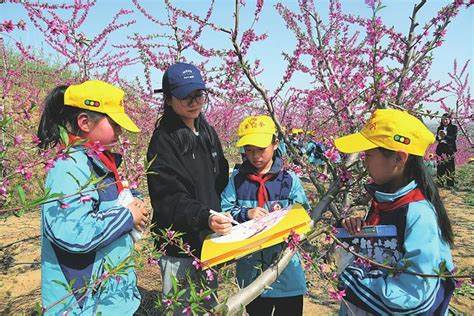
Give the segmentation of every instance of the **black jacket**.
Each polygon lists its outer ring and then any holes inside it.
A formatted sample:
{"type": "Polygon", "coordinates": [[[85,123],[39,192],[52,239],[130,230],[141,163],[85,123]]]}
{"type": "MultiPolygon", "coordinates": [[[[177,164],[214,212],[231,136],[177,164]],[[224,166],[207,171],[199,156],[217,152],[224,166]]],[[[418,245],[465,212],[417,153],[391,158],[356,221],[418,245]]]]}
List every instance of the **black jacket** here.
{"type": "MultiPolygon", "coordinates": [[[[199,257],[204,237],[211,232],[208,225],[209,209],[220,211],[220,195],[228,181],[228,163],[223,154],[223,150],[215,130],[211,126],[208,132],[213,140],[214,146],[208,142],[198,141],[189,153],[183,154],[172,134],[173,130],[180,128],[187,128],[183,123],[176,126],[168,127],[159,126],[154,132],[150,142],[147,154],[148,161],[154,159],[150,166],[149,172],[147,176],[149,193],[153,210],[153,217],[154,231],[157,232],[161,229],[170,227],[174,230],[184,233],[182,237],[183,241],[189,244],[194,254],[199,257]]],[[[186,257],[178,247],[166,246],[166,255],[182,257],[186,257]]],[[[164,240],[158,240],[156,246],[159,248],[164,240]]],[[[202,130],[199,136],[194,137],[202,137],[202,130]]]]}
{"type": "Polygon", "coordinates": [[[437,155],[446,154],[452,154],[456,152],[457,150],[456,142],[457,134],[458,129],[456,125],[450,123],[447,127],[447,133],[444,139],[447,142],[440,142],[443,140],[439,138],[439,132],[444,129],[444,125],[440,125],[437,130],[436,136],[436,140],[439,142],[437,146],[436,151],[437,155]]]}

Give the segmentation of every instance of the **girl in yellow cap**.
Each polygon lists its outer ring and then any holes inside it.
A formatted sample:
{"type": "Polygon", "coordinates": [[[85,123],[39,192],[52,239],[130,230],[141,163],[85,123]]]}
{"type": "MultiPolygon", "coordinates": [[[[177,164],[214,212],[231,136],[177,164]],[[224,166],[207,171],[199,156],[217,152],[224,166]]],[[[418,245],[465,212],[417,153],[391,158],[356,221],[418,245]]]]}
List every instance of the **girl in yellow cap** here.
{"type": "Polygon", "coordinates": [[[117,143],[122,127],[133,132],[139,132],[138,128],[125,113],[122,103],[124,91],[103,81],[90,80],[78,85],[60,86],[52,90],[45,100],[45,106],[38,130],[39,146],[45,150],[54,147],[61,142],[61,130],[67,131],[72,149],[65,158],[56,160],[47,174],[45,186],[48,193],[63,196],[42,206],[42,252],[41,259],[42,281],[42,304],[46,315],[68,314],[73,315],[131,315],[137,310],[140,303],[140,295],[136,286],[136,277],[131,258],[133,250],[132,232],[134,228],[141,230],[147,219],[148,210],[139,198],[129,197],[130,203],[121,203],[119,199],[125,194],[117,168],[120,160],[119,155],[110,153],[110,149],[117,143]],[[112,273],[120,264],[124,267],[117,276],[112,273]],[[99,178],[99,182],[90,181],[99,178]]]}
{"type": "MultiPolygon", "coordinates": [[[[294,173],[283,168],[283,162],[277,149],[278,145],[276,127],[271,117],[263,115],[246,117],[239,125],[237,147],[243,147],[246,159],[240,167],[233,172],[227,186],[221,195],[222,201],[222,211],[229,212],[236,221],[243,222],[264,216],[269,212],[276,211],[300,202],[307,210],[309,208],[308,201],[300,180],[294,173]]],[[[302,315],[303,307],[303,297],[306,292],[306,281],[299,254],[295,254],[288,265],[279,275],[278,279],[256,299],[245,307],[250,316],[259,315],[302,315]]],[[[236,276],[240,287],[246,287],[256,279],[262,271],[266,270],[280,253],[282,249],[282,243],[244,257],[238,260],[236,270],[236,276]]]]}
{"type": "MultiPolygon", "coordinates": [[[[423,159],[426,150],[434,141],[434,136],[421,121],[406,112],[392,109],[376,110],[361,132],[335,139],[335,145],[341,152],[348,153],[365,152],[364,164],[373,182],[366,188],[372,199],[371,209],[366,217],[350,217],[342,220],[342,226],[354,235],[360,233],[362,227],[373,225],[394,225],[396,229],[396,238],[382,242],[366,239],[360,242],[361,251],[379,262],[413,272],[432,275],[439,271],[446,275],[454,270],[450,247],[453,243],[453,234],[449,218],[434,182],[425,169],[423,159]]],[[[363,262],[357,261],[341,272],[340,280],[345,290],[345,297],[342,303],[340,315],[356,315],[372,314],[381,315],[404,314],[443,315],[447,312],[448,304],[454,289],[453,279],[428,278],[402,272],[395,275],[376,267],[368,267],[363,262]]]]}

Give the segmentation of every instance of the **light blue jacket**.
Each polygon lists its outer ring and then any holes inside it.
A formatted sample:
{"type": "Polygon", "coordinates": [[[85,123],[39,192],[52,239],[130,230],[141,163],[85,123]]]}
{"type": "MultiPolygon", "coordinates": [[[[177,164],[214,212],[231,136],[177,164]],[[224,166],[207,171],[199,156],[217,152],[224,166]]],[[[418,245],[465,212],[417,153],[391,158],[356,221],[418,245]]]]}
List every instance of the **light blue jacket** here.
{"type": "Polygon", "coordinates": [[[104,315],[131,315],[137,310],[140,303],[140,295],[136,286],[136,275],[133,267],[127,267],[119,278],[111,277],[99,287],[91,288],[85,294],[81,289],[103,275],[107,267],[115,267],[131,255],[134,247],[130,233],[133,227],[133,218],[128,208],[117,205],[118,190],[113,176],[99,159],[89,157],[82,147],[76,147],[70,158],[56,161],[54,167],[48,172],[45,185],[46,189],[53,193],[68,195],[78,192],[82,186],[86,186],[83,201],[78,194],[62,200],[63,208],[57,201],[44,204],[42,208],[41,245],[42,301],[47,315],[59,315],[68,310],[68,315],[95,315],[100,312],[104,315]],[[97,176],[107,176],[96,186],[88,184],[92,175],[97,176]],[[70,295],[71,291],[66,288],[68,284],[75,295],[70,295]],[[63,298],[60,304],[50,307],[63,298]],[[106,187],[97,190],[97,186],[106,187]]]}
{"type": "MultiPolygon", "coordinates": [[[[346,288],[346,300],[366,311],[379,315],[435,315],[444,314],[454,286],[452,280],[442,280],[438,278],[426,278],[404,273],[390,276],[387,271],[374,268],[369,269],[353,265],[346,268],[340,276],[340,280],[346,288]]],[[[440,264],[444,261],[448,273],[454,270],[450,247],[442,238],[434,208],[430,202],[426,200],[412,202],[404,206],[394,210],[382,212],[381,224],[385,225],[392,224],[397,227],[397,245],[396,249],[400,251],[400,256],[395,265],[401,267],[408,261],[410,265],[407,270],[425,274],[436,274],[436,270],[440,270],[440,264]]],[[[388,193],[376,191],[372,194],[377,202],[391,203],[416,188],[417,184],[414,181],[394,193],[388,193]]]]}
{"type": "MultiPolygon", "coordinates": [[[[230,212],[235,220],[242,222],[248,221],[248,210],[258,206],[257,197],[258,185],[247,179],[247,174],[253,172],[251,164],[246,160],[240,168],[233,172],[227,186],[221,196],[221,207],[223,212],[230,212]]],[[[275,174],[274,178],[265,183],[269,196],[269,200],[264,207],[268,210],[272,210],[277,206],[283,208],[298,202],[308,209],[308,202],[299,178],[292,172],[282,170],[282,160],[277,156],[269,173],[275,174]]],[[[269,288],[262,293],[261,297],[286,297],[302,295],[306,293],[306,284],[305,275],[301,265],[299,254],[295,254],[288,265],[278,278],[269,288]]],[[[251,254],[238,260],[236,270],[239,286],[245,287],[252,282],[275,261],[283,248],[284,244],[279,244],[251,254]]]]}

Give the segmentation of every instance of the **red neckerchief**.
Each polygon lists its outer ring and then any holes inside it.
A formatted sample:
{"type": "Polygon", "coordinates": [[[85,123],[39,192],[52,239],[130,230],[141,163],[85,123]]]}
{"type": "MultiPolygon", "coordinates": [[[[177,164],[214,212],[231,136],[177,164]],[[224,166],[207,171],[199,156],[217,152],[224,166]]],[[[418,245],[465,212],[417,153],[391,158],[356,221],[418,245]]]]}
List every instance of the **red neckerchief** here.
{"type": "MultiPolygon", "coordinates": [[[[105,166],[109,170],[114,174],[115,182],[117,186],[119,194],[123,190],[123,186],[117,168],[114,156],[108,151],[103,151],[97,150],[97,144],[92,142],[87,142],[80,145],[92,149],[94,153],[105,166]]],[[[72,144],[82,139],[80,137],[70,134],[69,135],[69,144],[72,144]]]]}
{"type": "Polygon", "coordinates": [[[269,200],[269,195],[268,191],[265,186],[265,182],[266,182],[274,177],[274,174],[269,173],[261,176],[254,174],[249,174],[248,173],[247,178],[251,181],[257,182],[259,185],[258,192],[257,190],[257,195],[258,207],[264,207],[265,203],[269,200]]]}
{"type": "Polygon", "coordinates": [[[380,212],[391,211],[397,209],[412,202],[422,201],[426,199],[422,192],[419,188],[416,188],[411,191],[405,195],[399,198],[392,202],[378,202],[374,199],[372,199],[371,210],[370,217],[366,220],[366,224],[371,226],[380,224],[380,212]]]}

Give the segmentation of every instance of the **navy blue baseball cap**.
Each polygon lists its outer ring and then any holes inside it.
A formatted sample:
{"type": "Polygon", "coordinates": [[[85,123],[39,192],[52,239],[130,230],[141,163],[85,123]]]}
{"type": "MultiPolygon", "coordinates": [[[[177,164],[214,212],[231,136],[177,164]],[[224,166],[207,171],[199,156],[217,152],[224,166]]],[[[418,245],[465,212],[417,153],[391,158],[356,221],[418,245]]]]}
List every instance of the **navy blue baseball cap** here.
{"type": "Polygon", "coordinates": [[[172,95],[179,99],[184,99],[192,92],[196,90],[205,90],[206,88],[205,84],[202,78],[200,71],[194,65],[180,62],[172,65],[166,70],[163,76],[162,83],[162,89],[153,90],[155,93],[162,92],[168,95],[172,95]]]}

